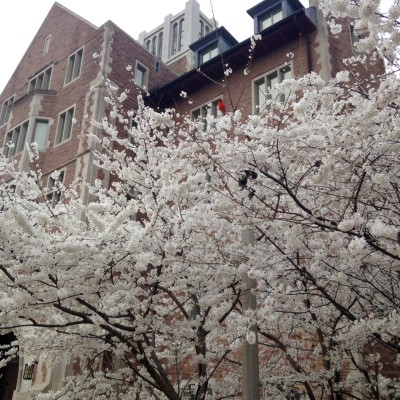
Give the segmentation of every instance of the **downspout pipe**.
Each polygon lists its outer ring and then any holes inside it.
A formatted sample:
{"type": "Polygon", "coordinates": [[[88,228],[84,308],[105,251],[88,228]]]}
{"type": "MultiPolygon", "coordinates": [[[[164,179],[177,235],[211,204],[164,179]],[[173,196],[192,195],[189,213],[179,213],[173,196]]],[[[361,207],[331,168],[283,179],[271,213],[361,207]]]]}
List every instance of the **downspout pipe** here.
{"type": "Polygon", "coordinates": [[[294,15],[294,20],[300,31],[302,36],[305,38],[306,44],[307,61],[308,73],[311,73],[313,70],[312,66],[311,47],[311,41],[309,37],[299,22],[296,15],[294,15]]]}

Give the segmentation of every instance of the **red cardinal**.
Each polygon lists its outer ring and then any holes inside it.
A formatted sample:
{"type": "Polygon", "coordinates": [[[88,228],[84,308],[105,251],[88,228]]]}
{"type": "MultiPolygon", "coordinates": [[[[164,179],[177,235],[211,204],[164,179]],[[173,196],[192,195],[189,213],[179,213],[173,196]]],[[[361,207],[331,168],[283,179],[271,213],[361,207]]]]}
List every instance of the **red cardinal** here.
{"type": "Polygon", "coordinates": [[[219,99],[218,104],[218,108],[222,113],[224,116],[226,113],[226,108],[224,103],[222,99],[219,99]]]}

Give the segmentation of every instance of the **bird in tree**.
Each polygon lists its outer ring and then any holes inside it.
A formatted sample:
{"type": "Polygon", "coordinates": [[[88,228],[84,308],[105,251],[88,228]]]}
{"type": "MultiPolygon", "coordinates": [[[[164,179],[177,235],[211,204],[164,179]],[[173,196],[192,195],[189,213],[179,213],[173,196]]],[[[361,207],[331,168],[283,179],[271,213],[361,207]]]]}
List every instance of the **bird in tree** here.
{"type": "Polygon", "coordinates": [[[222,99],[219,99],[218,104],[218,108],[224,116],[226,113],[226,108],[224,103],[222,99]]]}

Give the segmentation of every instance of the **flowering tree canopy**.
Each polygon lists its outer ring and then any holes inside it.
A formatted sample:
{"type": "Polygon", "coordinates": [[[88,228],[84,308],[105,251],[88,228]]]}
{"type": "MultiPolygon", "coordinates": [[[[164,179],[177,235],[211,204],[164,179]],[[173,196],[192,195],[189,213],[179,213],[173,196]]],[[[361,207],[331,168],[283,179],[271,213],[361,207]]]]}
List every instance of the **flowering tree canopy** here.
{"type": "MultiPolygon", "coordinates": [[[[290,94],[286,103],[271,101],[260,114],[245,116],[239,110],[208,118],[207,124],[177,115],[173,109],[156,112],[139,99],[140,107],[134,114],[124,108],[126,92],[109,84],[110,120],[92,121],[93,130],[86,134],[100,169],[110,176],[111,187],[104,187],[99,179],[90,188],[84,181],[65,187],[54,172],[54,193],[42,187],[41,171],[35,168],[38,153],[34,144],[29,146],[32,170],[19,172],[11,159],[0,158],[0,318],[2,330],[17,334],[20,355],[40,354],[53,363],[63,357],[73,360],[76,372],[60,392],[41,394],[40,399],[131,399],[140,393],[140,399],[217,399],[241,397],[241,349],[244,341],[255,342],[254,325],[257,329],[260,357],[260,383],[270,399],[285,399],[296,395],[311,399],[349,394],[356,398],[386,399],[397,381],[385,371],[395,368],[400,347],[400,100],[399,60],[398,56],[400,4],[394,4],[385,15],[378,10],[379,1],[320,0],[320,7],[330,18],[331,30],[339,30],[341,18],[354,18],[354,27],[364,33],[358,43],[359,58],[347,61],[348,68],[327,82],[314,73],[282,82],[276,89],[290,94]],[[386,60],[387,73],[365,79],[356,74],[361,57],[386,60]],[[255,280],[256,309],[243,311],[244,275],[255,280]],[[86,204],[79,197],[80,190],[89,190],[92,201],[86,204]],[[254,239],[250,246],[242,238],[250,231],[254,239]],[[127,125],[123,132],[115,126],[127,125]],[[136,122],[128,127],[129,117],[136,122]],[[52,201],[56,192],[59,202],[52,201]]],[[[15,356],[15,348],[3,349],[6,359],[15,356]]]]}

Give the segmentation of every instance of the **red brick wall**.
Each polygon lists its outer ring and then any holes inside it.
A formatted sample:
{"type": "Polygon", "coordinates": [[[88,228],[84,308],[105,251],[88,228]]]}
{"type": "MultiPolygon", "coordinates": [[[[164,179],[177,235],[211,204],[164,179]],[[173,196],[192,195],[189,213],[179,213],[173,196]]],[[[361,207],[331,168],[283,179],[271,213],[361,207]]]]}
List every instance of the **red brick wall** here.
{"type": "Polygon", "coordinates": [[[148,85],[147,89],[150,90],[158,86],[165,84],[171,80],[175,79],[177,76],[171,69],[150,53],[146,49],[117,26],[113,25],[113,35],[111,56],[112,60],[112,68],[108,78],[122,90],[129,89],[130,95],[127,104],[134,109],[138,108],[136,99],[137,95],[141,93],[146,94],[147,90],[142,90],[136,86],[133,82],[135,72],[136,62],[146,67],[148,71],[148,85]],[[126,70],[129,64],[133,68],[129,71],[126,70]]]}
{"type": "MultiPolygon", "coordinates": [[[[0,145],[3,145],[6,132],[33,114],[51,119],[47,148],[39,160],[39,166],[45,174],[73,160],[77,153],[79,141],[78,136],[83,118],[87,111],[84,107],[86,93],[90,91],[90,84],[97,76],[99,70],[92,56],[93,53],[101,49],[103,38],[103,28],[98,29],[55,3],[29,47],[7,85],[0,98],[0,108],[5,99],[15,93],[17,103],[14,107],[8,124],[0,127],[0,145]],[[78,123],[73,126],[71,139],[54,147],[59,113],[65,110],[75,104],[75,112],[74,116],[78,123]],[[33,76],[52,62],[53,66],[50,89],[56,92],[52,94],[40,93],[33,93],[27,94],[29,78],[33,76]],[[69,56],[83,46],[83,56],[80,77],[64,86],[65,75],[69,56]],[[43,49],[46,37],[51,34],[51,40],[48,53],[43,56],[43,49]],[[33,100],[38,101],[39,95],[41,98],[38,113],[31,111],[33,100]]],[[[67,172],[67,185],[72,181],[74,168],[67,172]]]]}
{"type": "Polygon", "coordinates": [[[172,70],[179,75],[181,75],[185,73],[192,68],[189,66],[188,65],[188,61],[186,56],[183,56],[169,65],[169,66],[171,69],[172,70]]]}
{"type": "MultiPolygon", "coordinates": [[[[252,94],[252,81],[256,78],[287,63],[291,63],[292,67],[292,73],[294,77],[302,76],[308,72],[306,41],[299,37],[299,39],[295,40],[268,54],[262,55],[258,55],[256,46],[255,58],[249,68],[249,75],[244,75],[244,67],[237,69],[227,78],[221,73],[219,80],[220,84],[225,79],[225,87],[211,81],[204,86],[199,88],[195,88],[192,92],[188,92],[188,97],[193,103],[189,104],[188,99],[183,99],[177,100],[176,109],[181,113],[189,112],[193,109],[219,96],[223,96],[226,105],[227,111],[231,111],[235,109],[241,109],[244,114],[249,114],[253,113],[252,94]],[[289,52],[294,54],[293,60],[288,57],[289,52]]],[[[310,36],[312,41],[312,65],[318,68],[317,61],[317,55],[315,50],[318,45],[313,41],[315,38],[315,32],[310,36]]]]}

